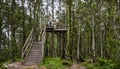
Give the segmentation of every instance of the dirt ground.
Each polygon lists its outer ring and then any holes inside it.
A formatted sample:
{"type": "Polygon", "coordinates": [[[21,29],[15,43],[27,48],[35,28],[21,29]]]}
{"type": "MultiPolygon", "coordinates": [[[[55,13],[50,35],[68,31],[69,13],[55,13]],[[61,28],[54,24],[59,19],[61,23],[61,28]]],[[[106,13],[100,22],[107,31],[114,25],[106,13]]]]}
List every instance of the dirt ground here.
{"type": "MultiPolygon", "coordinates": [[[[17,63],[13,63],[13,67],[9,67],[8,69],[47,69],[47,68],[43,66],[39,68],[37,65],[27,66],[20,65],[22,64],[19,62],[15,62],[17,63]]],[[[84,66],[79,65],[81,64],[73,63],[71,67],[65,69],[86,69],[86,67],[84,66]]]]}
{"type": "Polygon", "coordinates": [[[78,63],[73,63],[73,65],[69,68],[72,69],[87,69],[85,67],[77,64],[78,63]]]}

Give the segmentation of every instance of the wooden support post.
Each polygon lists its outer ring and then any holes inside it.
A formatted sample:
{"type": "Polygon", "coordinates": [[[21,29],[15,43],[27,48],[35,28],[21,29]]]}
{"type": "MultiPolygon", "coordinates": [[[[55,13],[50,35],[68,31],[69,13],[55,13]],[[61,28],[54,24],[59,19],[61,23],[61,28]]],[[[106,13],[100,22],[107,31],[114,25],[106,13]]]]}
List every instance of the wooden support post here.
{"type": "Polygon", "coordinates": [[[61,59],[63,56],[63,32],[61,32],[61,59]]]}
{"type": "Polygon", "coordinates": [[[61,34],[59,32],[59,45],[60,49],[59,47],[60,51],[60,57],[61,55],[61,45],[62,47],[61,42],[61,34]]]}
{"type": "Polygon", "coordinates": [[[51,48],[52,47],[51,49],[52,57],[54,57],[54,29],[52,32],[52,39],[51,37],[52,41],[51,44],[52,42],[51,46],[52,44],[51,48]]]}
{"type": "Polygon", "coordinates": [[[59,33],[56,33],[57,37],[57,50],[59,53],[57,53],[57,57],[61,56],[60,55],[60,35],[59,33]]]}
{"type": "Polygon", "coordinates": [[[62,39],[61,37],[62,41],[62,54],[61,58],[64,59],[65,59],[65,32],[62,32],[62,39]]]}
{"type": "Polygon", "coordinates": [[[61,33],[63,34],[63,44],[62,55],[62,59],[65,59],[66,55],[66,49],[67,43],[66,34],[67,36],[66,32],[61,33]]]}

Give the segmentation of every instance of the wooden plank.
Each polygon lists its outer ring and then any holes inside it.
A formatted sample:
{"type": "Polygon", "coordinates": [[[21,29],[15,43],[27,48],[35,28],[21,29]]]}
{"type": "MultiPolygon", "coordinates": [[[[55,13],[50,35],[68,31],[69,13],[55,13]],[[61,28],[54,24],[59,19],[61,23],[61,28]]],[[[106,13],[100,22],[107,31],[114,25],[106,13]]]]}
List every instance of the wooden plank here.
{"type": "Polygon", "coordinates": [[[22,46],[22,51],[26,46],[26,45],[28,42],[33,32],[33,28],[29,35],[23,47],[22,46]]]}
{"type": "Polygon", "coordinates": [[[53,31],[67,31],[67,29],[56,29],[53,31]]]}

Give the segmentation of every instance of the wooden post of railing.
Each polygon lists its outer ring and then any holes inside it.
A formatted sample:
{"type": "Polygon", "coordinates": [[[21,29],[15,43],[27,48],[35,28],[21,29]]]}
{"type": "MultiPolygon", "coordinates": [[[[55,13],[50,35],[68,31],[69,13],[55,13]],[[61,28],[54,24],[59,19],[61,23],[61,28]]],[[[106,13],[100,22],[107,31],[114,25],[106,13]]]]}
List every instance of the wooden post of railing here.
{"type": "MultiPolygon", "coordinates": [[[[44,57],[44,46],[46,38],[46,26],[44,26],[42,34],[42,41],[41,39],[42,43],[42,59],[44,57]]],[[[43,61],[44,60],[42,60],[42,61],[43,61]]]]}

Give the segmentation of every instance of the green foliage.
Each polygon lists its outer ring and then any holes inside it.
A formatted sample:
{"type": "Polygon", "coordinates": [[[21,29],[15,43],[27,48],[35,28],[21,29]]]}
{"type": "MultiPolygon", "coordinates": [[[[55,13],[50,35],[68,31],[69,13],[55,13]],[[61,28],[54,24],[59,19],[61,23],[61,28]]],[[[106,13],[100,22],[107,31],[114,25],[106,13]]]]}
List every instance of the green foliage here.
{"type": "Polygon", "coordinates": [[[4,64],[0,63],[0,67],[2,67],[2,65],[4,64]]]}
{"type": "Polygon", "coordinates": [[[95,63],[91,63],[89,62],[84,65],[86,65],[88,69],[119,69],[119,68],[118,64],[114,62],[111,60],[110,60],[99,58],[97,62],[95,63]]]}
{"type": "Polygon", "coordinates": [[[9,51],[4,49],[3,49],[0,54],[0,62],[5,62],[9,59],[8,55],[9,51]],[[4,60],[5,59],[7,60],[4,60]]]}
{"type": "Polygon", "coordinates": [[[8,69],[5,67],[1,67],[1,69],[8,69]]]}
{"type": "Polygon", "coordinates": [[[2,65],[4,64],[2,63],[0,63],[0,69],[8,69],[2,65]]]}
{"type": "Polygon", "coordinates": [[[31,68],[26,68],[29,69],[33,69],[31,68]]]}
{"type": "Polygon", "coordinates": [[[65,69],[67,65],[68,66],[71,66],[72,64],[72,62],[70,61],[62,60],[59,58],[45,58],[42,65],[38,65],[40,68],[40,66],[44,66],[48,68],[46,69],[65,69]]]}
{"type": "Polygon", "coordinates": [[[21,58],[17,58],[16,61],[17,62],[21,62],[23,60],[21,58]]]}
{"type": "Polygon", "coordinates": [[[68,67],[72,65],[72,61],[64,60],[63,60],[62,64],[68,66],[68,67]]]}

